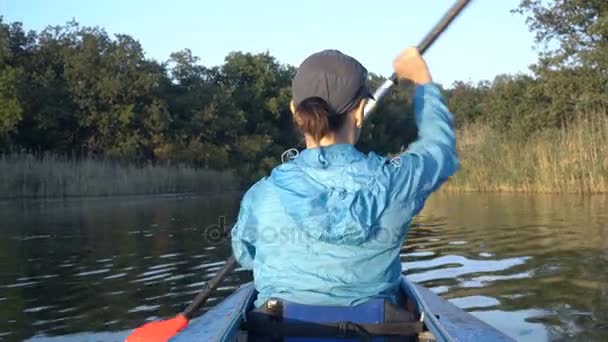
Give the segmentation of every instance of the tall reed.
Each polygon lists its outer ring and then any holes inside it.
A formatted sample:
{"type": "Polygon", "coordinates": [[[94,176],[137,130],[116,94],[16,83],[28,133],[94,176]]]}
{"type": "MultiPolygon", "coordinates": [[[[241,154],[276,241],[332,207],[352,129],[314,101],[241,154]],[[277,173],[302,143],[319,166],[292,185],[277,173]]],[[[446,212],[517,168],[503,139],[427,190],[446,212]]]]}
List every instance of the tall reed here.
{"type": "Polygon", "coordinates": [[[177,193],[192,192],[212,192],[235,189],[238,185],[233,175],[229,172],[221,172],[181,165],[138,165],[106,159],[92,158],[77,159],[51,154],[36,156],[26,153],[0,154],[0,198],[39,198],[85,196],[100,196],[177,193]]]}
{"type": "Polygon", "coordinates": [[[470,124],[458,130],[458,147],[462,168],[445,186],[446,190],[465,191],[507,191],[595,193],[608,192],[608,115],[584,115],[565,129],[545,130],[524,140],[518,140],[506,134],[500,134],[486,124],[470,124]]]}

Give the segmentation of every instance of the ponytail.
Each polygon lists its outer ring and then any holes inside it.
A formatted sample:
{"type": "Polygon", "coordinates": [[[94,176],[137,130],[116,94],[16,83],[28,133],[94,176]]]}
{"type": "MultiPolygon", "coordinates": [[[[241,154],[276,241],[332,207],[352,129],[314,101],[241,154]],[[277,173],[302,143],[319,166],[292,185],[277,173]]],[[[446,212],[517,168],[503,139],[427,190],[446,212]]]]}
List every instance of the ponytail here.
{"type": "Polygon", "coordinates": [[[296,125],[302,133],[310,135],[317,143],[331,132],[338,131],[342,126],[346,120],[347,115],[334,113],[334,111],[326,101],[319,97],[311,97],[304,100],[295,108],[294,119],[296,125]]]}

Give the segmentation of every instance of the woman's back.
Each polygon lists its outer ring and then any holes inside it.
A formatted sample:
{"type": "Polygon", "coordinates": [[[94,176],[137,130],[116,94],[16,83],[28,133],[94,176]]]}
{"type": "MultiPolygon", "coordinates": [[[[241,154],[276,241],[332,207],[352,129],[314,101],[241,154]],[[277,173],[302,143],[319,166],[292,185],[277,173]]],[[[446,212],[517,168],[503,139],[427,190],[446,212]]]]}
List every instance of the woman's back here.
{"type": "Polygon", "coordinates": [[[294,158],[275,168],[269,176],[259,181],[248,191],[243,199],[237,222],[232,231],[233,252],[244,268],[253,269],[255,286],[259,293],[256,303],[259,306],[271,297],[304,304],[325,305],[355,305],[374,297],[395,298],[401,271],[399,253],[412,218],[421,210],[427,197],[458,169],[452,118],[436,85],[430,83],[416,87],[414,101],[419,137],[406,152],[391,160],[372,153],[367,155],[358,151],[353,144],[341,143],[307,148],[294,158]]]}

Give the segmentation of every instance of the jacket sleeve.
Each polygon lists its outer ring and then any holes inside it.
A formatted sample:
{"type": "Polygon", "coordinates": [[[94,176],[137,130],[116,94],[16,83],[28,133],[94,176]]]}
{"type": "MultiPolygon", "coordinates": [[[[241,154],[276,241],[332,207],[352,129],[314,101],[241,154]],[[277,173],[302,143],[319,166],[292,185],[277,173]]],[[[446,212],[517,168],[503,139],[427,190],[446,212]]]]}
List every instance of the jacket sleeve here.
{"type": "Polygon", "coordinates": [[[249,270],[253,269],[253,261],[256,253],[255,244],[256,227],[252,223],[252,219],[250,203],[250,194],[246,193],[242,200],[237,220],[231,231],[231,238],[233,254],[240,265],[245,269],[249,270]]]}
{"type": "Polygon", "coordinates": [[[414,93],[414,108],[418,132],[418,139],[409,146],[408,150],[392,160],[388,167],[391,180],[391,200],[396,201],[405,201],[414,205],[414,216],[421,210],[427,197],[436,190],[451,176],[459,169],[459,162],[455,146],[454,118],[447,108],[445,101],[437,85],[431,83],[417,86],[414,93]]]}

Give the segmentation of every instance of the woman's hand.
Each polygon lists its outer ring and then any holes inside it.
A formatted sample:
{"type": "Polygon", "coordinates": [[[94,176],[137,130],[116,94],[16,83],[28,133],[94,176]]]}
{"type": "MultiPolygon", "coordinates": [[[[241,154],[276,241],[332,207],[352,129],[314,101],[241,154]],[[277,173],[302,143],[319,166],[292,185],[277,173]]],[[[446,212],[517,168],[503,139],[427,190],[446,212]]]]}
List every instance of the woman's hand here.
{"type": "Polygon", "coordinates": [[[395,72],[400,79],[406,79],[420,85],[426,84],[432,82],[432,79],[427,64],[416,47],[409,47],[399,54],[394,60],[393,65],[395,72]]]}

